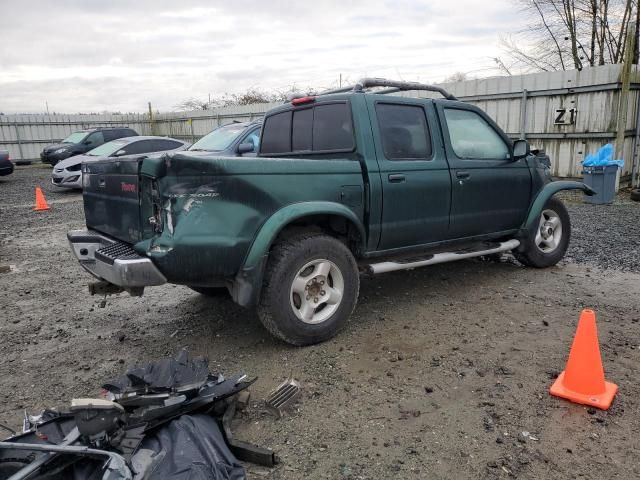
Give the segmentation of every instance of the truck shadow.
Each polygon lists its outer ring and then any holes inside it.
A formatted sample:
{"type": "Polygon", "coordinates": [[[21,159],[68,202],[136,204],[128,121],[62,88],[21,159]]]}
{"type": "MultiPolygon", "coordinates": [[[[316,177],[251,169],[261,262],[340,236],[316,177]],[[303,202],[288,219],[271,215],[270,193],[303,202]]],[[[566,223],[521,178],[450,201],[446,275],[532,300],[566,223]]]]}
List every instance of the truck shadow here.
{"type": "MultiPolygon", "coordinates": [[[[473,259],[406,271],[395,272],[377,276],[363,276],[358,304],[345,331],[352,332],[368,328],[381,320],[388,322],[398,322],[397,328],[402,328],[402,320],[408,315],[415,315],[416,310],[428,315],[431,310],[440,310],[445,306],[469,302],[469,309],[477,299],[472,299],[470,293],[485,287],[490,277],[495,285],[497,276],[505,289],[515,280],[524,269],[514,262],[503,263],[473,259]]],[[[271,336],[261,324],[254,310],[245,309],[237,305],[228,296],[212,298],[195,293],[187,299],[180,321],[186,329],[203,334],[202,341],[212,341],[216,339],[225,339],[249,345],[259,343],[278,349],[293,348],[271,336]]]]}

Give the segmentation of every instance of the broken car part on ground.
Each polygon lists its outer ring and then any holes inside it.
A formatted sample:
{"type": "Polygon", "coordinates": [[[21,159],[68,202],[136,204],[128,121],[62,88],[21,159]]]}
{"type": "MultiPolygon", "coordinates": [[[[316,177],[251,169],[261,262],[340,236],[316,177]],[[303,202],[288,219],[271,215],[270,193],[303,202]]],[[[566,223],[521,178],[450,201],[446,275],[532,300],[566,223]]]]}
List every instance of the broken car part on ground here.
{"type": "Polygon", "coordinates": [[[206,358],[191,358],[184,349],[173,359],[167,358],[128,369],[124,375],[104,384],[103,399],[74,399],[69,410],[46,410],[37,417],[25,416],[23,432],[0,442],[0,480],[54,479],[131,480],[167,480],[194,476],[204,479],[240,480],[245,478],[245,470],[238,462],[237,458],[273,467],[276,459],[272,451],[234,440],[231,433],[230,422],[236,408],[236,395],[254,383],[245,374],[226,378],[221,374],[210,374],[206,358]]]}

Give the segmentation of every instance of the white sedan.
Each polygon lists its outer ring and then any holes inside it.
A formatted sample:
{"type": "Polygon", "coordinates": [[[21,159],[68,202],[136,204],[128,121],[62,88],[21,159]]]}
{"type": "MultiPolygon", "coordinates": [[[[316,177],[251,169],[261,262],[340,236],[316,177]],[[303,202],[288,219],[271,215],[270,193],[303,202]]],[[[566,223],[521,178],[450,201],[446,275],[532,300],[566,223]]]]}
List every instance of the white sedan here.
{"type": "Polygon", "coordinates": [[[96,161],[111,157],[119,157],[164,152],[168,152],[185,150],[191,144],[173,138],[153,136],[132,136],[114,140],[103,144],[85,154],[71,157],[61,161],[55,165],[51,176],[52,184],[61,188],[82,189],[82,171],[81,166],[83,162],[96,161]]]}

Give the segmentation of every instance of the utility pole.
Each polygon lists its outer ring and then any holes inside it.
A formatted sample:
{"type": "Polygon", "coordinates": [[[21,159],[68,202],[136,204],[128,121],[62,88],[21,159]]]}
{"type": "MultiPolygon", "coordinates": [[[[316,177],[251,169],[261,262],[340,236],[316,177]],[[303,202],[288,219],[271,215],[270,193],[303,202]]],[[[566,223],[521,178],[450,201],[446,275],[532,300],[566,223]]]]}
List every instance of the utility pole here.
{"type": "Polygon", "coordinates": [[[152,109],[151,102],[148,102],[148,109],[149,121],[150,125],[151,135],[155,135],[155,131],[153,115],[152,109]]]}
{"type": "MultiPolygon", "coordinates": [[[[629,106],[629,100],[632,66],[634,54],[635,28],[635,24],[630,24],[626,38],[624,56],[621,77],[621,87],[619,99],[617,124],[616,127],[615,154],[614,158],[619,159],[624,159],[624,145],[629,106]]],[[[616,192],[618,191],[621,172],[618,168],[618,174],[616,178],[616,192]]]]}

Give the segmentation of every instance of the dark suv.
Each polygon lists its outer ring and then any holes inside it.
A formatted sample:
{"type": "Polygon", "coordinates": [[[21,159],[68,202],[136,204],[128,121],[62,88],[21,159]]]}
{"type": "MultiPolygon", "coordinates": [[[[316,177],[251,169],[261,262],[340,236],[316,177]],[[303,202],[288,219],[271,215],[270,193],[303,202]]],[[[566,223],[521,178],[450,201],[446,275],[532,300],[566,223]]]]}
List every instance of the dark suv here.
{"type": "Polygon", "coordinates": [[[42,162],[54,165],[63,160],[72,156],[85,153],[105,143],[119,138],[135,136],[139,134],[132,129],[127,127],[101,127],[82,130],[73,133],[64,139],[61,143],[50,145],[44,148],[40,155],[42,162]]]}

